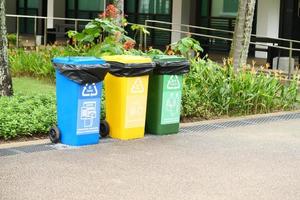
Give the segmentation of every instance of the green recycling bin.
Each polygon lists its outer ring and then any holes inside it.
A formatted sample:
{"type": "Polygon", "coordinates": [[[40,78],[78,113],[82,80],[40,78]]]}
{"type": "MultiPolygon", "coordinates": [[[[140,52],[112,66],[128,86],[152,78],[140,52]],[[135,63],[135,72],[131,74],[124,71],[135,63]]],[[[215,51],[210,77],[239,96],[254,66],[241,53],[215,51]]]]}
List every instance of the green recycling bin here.
{"type": "Polygon", "coordinates": [[[146,133],[160,135],[173,134],[178,133],[179,129],[180,116],[181,102],[182,92],[183,74],[188,73],[190,66],[189,62],[183,57],[175,56],[160,55],[153,57],[153,60],[156,64],[156,66],[149,78],[148,98],[147,103],[146,126],[146,133]]]}

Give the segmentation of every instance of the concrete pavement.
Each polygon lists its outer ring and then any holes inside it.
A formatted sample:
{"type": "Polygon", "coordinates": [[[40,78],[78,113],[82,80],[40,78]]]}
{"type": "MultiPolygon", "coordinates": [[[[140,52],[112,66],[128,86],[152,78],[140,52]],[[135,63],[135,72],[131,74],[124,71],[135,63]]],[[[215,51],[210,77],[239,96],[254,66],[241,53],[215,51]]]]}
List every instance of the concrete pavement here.
{"type": "Polygon", "coordinates": [[[98,145],[83,148],[49,151],[0,157],[0,199],[20,199],[24,200],[43,199],[69,199],[142,200],[155,199],[168,200],[175,199],[186,200],[213,199],[220,200],[249,199],[296,200],[300,199],[300,119],[275,122],[253,126],[248,126],[216,130],[208,133],[182,133],[177,135],[157,137],[151,136],[138,140],[105,142],[98,145]]]}

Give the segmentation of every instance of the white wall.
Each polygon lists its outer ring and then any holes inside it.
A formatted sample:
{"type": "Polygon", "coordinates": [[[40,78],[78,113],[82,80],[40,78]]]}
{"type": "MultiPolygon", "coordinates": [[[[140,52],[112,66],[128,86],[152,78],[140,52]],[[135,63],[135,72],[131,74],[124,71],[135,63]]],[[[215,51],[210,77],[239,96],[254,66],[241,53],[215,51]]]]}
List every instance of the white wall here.
{"type": "MultiPolygon", "coordinates": [[[[256,34],[260,36],[274,37],[277,38],[279,37],[279,30],[280,10],[280,0],[258,0],[257,11],[257,27],[256,34]]],[[[267,58],[267,53],[265,52],[257,52],[256,51],[255,56],[261,58],[267,58]]],[[[261,46],[260,46],[260,48],[266,48],[261,46]]]]}

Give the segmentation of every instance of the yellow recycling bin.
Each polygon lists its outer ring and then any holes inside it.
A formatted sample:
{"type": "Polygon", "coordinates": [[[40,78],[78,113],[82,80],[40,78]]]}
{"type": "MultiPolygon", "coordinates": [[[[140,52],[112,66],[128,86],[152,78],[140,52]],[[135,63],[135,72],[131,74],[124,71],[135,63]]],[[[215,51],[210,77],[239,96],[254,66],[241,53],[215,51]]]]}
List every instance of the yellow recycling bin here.
{"type": "Polygon", "coordinates": [[[155,65],[152,61],[151,58],[138,56],[119,55],[117,56],[107,56],[103,57],[104,60],[111,64],[110,74],[107,75],[105,79],[105,92],[106,114],[106,121],[108,122],[110,129],[109,133],[111,137],[124,140],[140,138],[144,137],[147,102],[148,80],[149,76],[155,65]]]}

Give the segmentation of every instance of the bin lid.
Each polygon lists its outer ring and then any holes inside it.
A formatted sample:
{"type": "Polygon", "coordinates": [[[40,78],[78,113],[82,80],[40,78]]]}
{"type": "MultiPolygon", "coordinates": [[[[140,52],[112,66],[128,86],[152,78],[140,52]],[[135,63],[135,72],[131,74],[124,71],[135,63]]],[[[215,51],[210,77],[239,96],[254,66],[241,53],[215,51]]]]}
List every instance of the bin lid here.
{"type": "Polygon", "coordinates": [[[57,57],[52,60],[54,66],[59,72],[60,73],[69,79],[75,82],[80,84],[93,83],[97,83],[104,80],[105,77],[108,71],[109,71],[110,65],[103,60],[95,57],[57,57]]]}
{"type": "Polygon", "coordinates": [[[103,64],[106,62],[102,59],[100,59],[95,57],[91,57],[75,56],[72,56],[68,57],[57,57],[52,60],[53,63],[60,64],[77,65],[96,65],[103,64]]]}
{"type": "Polygon", "coordinates": [[[190,64],[188,60],[184,57],[173,55],[157,55],[153,57],[153,60],[156,64],[156,66],[153,72],[155,73],[153,74],[166,75],[179,75],[184,74],[189,72],[190,64]]]}
{"type": "Polygon", "coordinates": [[[112,62],[117,62],[126,64],[130,64],[145,63],[151,63],[152,61],[153,60],[149,57],[138,56],[130,55],[115,55],[113,56],[103,56],[103,58],[105,61],[112,62]]]}
{"type": "Polygon", "coordinates": [[[186,58],[184,57],[173,55],[155,55],[153,58],[154,61],[165,62],[173,62],[186,61],[186,58]]]}
{"type": "Polygon", "coordinates": [[[141,76],[150,74],[155,66],[155,64],[150,57],[137,56],[129,55],[116,55],[114,56],[104,56],[103,59],[110,64],[111,67],[109,72],[113,75],[115,76],[124,77],[130,77],[141,76]]]}

